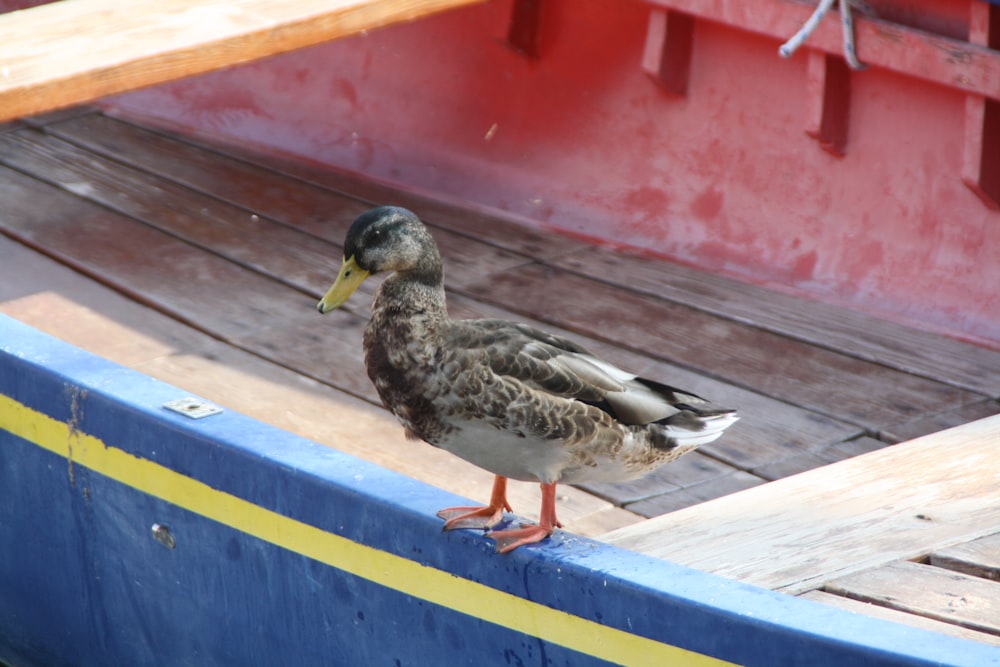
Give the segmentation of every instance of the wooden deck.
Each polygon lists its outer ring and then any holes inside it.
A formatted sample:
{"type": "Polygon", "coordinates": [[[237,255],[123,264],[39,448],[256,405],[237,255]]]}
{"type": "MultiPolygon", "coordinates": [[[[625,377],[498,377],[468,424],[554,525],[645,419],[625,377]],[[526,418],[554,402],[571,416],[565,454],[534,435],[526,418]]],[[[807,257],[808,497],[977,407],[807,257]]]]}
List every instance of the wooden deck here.
{"type": "Polygon", "coordinates": [[[1000,414],[694,506],[601,536],[612,544],[751,584],[1000,646],[1000,414]]]}
{"type": "MultiPolygon", "coordinates": [[[[320,319],[313,306],[335,275],[347,224],[376,202],[410,206],[430,224],[445,257],[451,311],[458,317],[497,316],[526,321],[573,337],[615,363],[742,410],[742,420],[720,440],[637,482],[561,488],[560,515],[570,531],[595,537],[609,532],[624,545],[631,525],[706,501],[1000,412],[1000,352],[656,260],[633,256],[329,170],[230,147],[215,146],[141,127],[85,108],[0,126],[0,311],[67,341],[225,406],[451,491],[479,499],[487,498],[492,477],[441,451],[406,441],[399,426],[380,408],[362,367],[360,340],[372,284],[342,310],[320,319]]],[[[968,549],[981,554],[977,579],[999,588],[995,538],[945,546],[920,556],[932,565],[969,562],[968,549]]],[[[849,598],[876,599],[848,591],[877,584],[853,572],[828,585],[791,591],[836,604],[855,605],[849,598]]],[[[530,518],[539,505],[536,485],[514,483],[511,504],[530,518]]],[[[948,626],[987,642],[998,638],[999,626],[978,621],[948,626]]],[[[906,560],[891,566],[909,576],[924,565],[906,560]]]]}

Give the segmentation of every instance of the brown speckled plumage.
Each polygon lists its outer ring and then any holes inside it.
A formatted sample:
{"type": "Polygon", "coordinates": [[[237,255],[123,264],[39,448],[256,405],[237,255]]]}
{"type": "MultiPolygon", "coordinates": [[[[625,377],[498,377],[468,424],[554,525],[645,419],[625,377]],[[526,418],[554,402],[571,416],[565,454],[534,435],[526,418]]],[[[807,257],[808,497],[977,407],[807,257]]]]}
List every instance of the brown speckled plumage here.
{"type": "MultiPolygon", "coordinates": [[[[719,436],[735,419],[735,411],[719,408],[690,393],[636,377],[598,359],[573,342],[520,324],[499,320],[451,320],[446,311],[442,263],[435,242],[421,222],[405,209],[382,207],[364,214],[351,226],[345,246],[345,262],[339,278],[319,306],[322,313],[340,305],[367,274],[383,271],[391,272],[377,292],[364,338],[367,371],[383,402],[411,433],[498,475],[490,510],[495,510],[502,477],[536,482],[553,487],[558,482],[615,481],[637,477],[719,436]]],[[[454,517],[446,527],[468,527],[469,513],[458,517],[446,510],[441,515],[454,517]]],[[[527,542],[520,534],[515,545],[506,544],[505,551],[527,542]]],[[[553,507],[549,523],[558,525],[553,507]]],[[[499,512],[483,525],[495,524],[499,512]]]]}

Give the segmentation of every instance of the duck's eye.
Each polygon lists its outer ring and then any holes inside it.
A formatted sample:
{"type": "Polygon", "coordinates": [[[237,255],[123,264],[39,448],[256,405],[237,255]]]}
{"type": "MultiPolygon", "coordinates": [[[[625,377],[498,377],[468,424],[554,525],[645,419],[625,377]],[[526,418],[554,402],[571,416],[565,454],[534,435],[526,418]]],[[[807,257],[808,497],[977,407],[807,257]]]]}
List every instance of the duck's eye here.
{"type": "Polygon", "coordinates": [[[370,237],[371,241],[376,242],[380,241],[382,234],[382,230],[375,229],[377,230],[373,230],[370,237]]]}

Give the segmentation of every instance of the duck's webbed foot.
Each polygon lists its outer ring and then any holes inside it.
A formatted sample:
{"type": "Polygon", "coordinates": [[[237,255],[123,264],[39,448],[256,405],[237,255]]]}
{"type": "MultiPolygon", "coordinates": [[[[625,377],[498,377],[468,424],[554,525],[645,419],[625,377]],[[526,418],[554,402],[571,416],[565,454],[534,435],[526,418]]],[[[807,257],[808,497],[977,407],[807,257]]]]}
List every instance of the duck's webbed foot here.
{"type": "Polygon", "coordinates": [[[504,511],[512,511],[506,496],[506,490],[507,478],[497,475],[495,478],[490,503],[486,506],[461,506],[445,508],[437,512],[437,516],[445,520],[442,530],[448,530],[469,528],[474,529],[489,529],[502,521],[504,511]]]}
{"type": "Polygon", "coordinates": [[[521,528],[496,531],[490,531],[486,536],[496,541],[497,553],[508,553],[518,547],[538,542],[546,538],[552,534],[554,527],[547,527],[540,525],[532,525],[521,528]]]}
{"type": "Polygon", "coordinates": [[[555,508],[556,496],[556,483],[541,484],[542,499],[539,524],[526,526],[521,528],[490,531],[487,536],[495,541],[498,553],[508,553],[518,547],[538,542],[550,536],[556,527],[563,526],[557,519],[555,508]]]}

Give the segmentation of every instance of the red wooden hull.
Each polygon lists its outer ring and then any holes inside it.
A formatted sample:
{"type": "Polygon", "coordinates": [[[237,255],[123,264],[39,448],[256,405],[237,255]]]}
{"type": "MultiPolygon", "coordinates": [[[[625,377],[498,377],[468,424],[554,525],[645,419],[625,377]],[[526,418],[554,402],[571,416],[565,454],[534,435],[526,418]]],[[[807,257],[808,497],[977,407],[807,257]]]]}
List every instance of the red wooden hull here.
{"type": "MultiPolygon", "coordinates": [[[[981,101],[1000,94],[990,53],[973,63],[963,84],[962,56],[927,65],[927,54],[942,50],[920,33],[902,32],[910,44],[875,43],[879,25],[859,27],[859,57],[881,64],[853,73],[805,47],[788,61],[778,57],[779,36],[760,33],[793,25],[810,10],[799,3],[759,0],[758,13],[741,20],[740,3],[667,1],[695,15],[687,26],[689,68],[681,70],[683,95],[668,90],[642,69],[657,68],[655,44],[647,48],[651,5],[642,2],[545,0],[534,17],[531,8],[500,0],[222,72],[138,92],[110,101],[120,112],[231,141],[249,143],[487,207],[541,224],[897,318],[1000,346],[1000,213],[972,189],[981,166],[990,180],[1000,145],[997,103],[981,101]],[[507,40],[514,15],[520,49],[507,40]],[[928,50],[911,64],[906,49],[928,50]],[[842,125],[822,128],[824,112],[842,125]]],[[[997,7],[976,0],[873,1],[881,16],[962,42],[997,24],[997,7]]],[[[840,33],[833,14],[815,37],[815,46],[827,49],[840,33]]]]}

